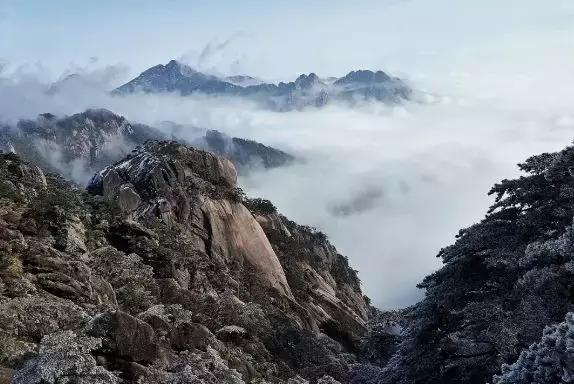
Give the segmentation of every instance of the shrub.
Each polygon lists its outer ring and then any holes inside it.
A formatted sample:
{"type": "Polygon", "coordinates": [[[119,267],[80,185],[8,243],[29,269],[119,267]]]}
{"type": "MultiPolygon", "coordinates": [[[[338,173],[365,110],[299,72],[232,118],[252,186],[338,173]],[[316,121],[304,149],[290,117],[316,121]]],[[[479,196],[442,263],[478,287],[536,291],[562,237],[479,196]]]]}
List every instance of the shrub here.
{"type": "Polygon", "coordinates": [[[273,214],[277,212],[276,208],[269,200],[258,198],[254,198],[252,199],[246,198],[243,203],[251,212],[265,215],[268,214],[273,214]]]}
{"type": "Polygon", "coordinates": [[[67,331],[49,335],[42,339],[37,357],[27,362],[20,370],[16,371],[12,384],[42,384],[46,383],[53,384],[57,383],[108,384],[116,384],[120,382],[119,378],[102,367],[97,365],[95,358],[89,353],[101,345],[101,339],[89,337],[79,337],[71,331],[67,331]]]}

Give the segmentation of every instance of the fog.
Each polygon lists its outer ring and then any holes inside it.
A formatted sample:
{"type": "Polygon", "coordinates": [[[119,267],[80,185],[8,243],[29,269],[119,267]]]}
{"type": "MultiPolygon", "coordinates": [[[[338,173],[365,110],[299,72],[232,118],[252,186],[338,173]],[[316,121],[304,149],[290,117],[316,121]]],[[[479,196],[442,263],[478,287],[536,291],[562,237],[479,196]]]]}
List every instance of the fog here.
{"type": "MultiPolygon", "coordinates": [[[[59,92],[49,92],[54,75],[48,76],[42,65],[0,72],[0,120],[9,122],[43,113],[72,114],[90,107],[105,107],[134,121],[150,124],[168,120],[181,124],[219,130],[232,136],[256,140],[289,152],[302,160],[291,166],[267,171],[256,170],[241,178],[240,185],[250,196],[269,198],[289,219],[321,229],[359,272],[365,291],[380,308],[399,308],[415,303],[423,294],[414,286],[441,264],[435,256],[441,248],[452,243],[458,230],[480,220],[494,199],[486,194],[495,182],[519,175],[516,164],[535,154],[560,149],[570,144],[574,135],[574,58],[572,12],[533,12],[542,4],[530,0],[522,9],[519,2],[511,1],[517,8],[502,8],[500,13],[471,8],[476,19],[460,17],[452,30],[442,30],[425,18],[432,2],[410,1],[395,4],[385,18],[395,17],[395,28],[410,15],[420,28],[397,28],[402,40],[388,34],[370,36],[355,57],[350,37],[341,41],[345,50],[329,50],[329,43],[313,71],[327,75],[344,75],[344,68],[333,64],[344,55],[346,70],[351,63],[349,57],[359,58],[370,64],[386,61],[392,73],[407,79],[419,93],[417,101],[394,107],[369,102],[354,108],[332,105],[325,108],[279,113],[261,109],[243,100],[218,98],[138,95],[115,99],[104,91],[120,84],[128,62],[117,66],[93,61],[79,71],[86,80],[67,83],[59,92]],[[388,43],[383,55],[376,56],[376,48],[388,43]],[[527,18],[518,11],[530,10],[527,18]]],[[[234,37],[207,44],[193,59],[216,72],[226,72],[211,61],[214,56],[226,69],[235,66],[237,54],[225,56],[229,46],[250,59],[240,67],[254,70],[253,76],[277,76],[277,67],[289,76],[294,68],[309,68],[292,59],[282,68],[278,52],[267,61],[275,64],[257,70],[256,55],[235,43],[242,35],[229,34],[234,37]]],[[[312,42],[283,38],[285,57],[311,51],[312,42]]],[[[272,34],[262,42],[278,41],[272,34]]],[[[181,132],[185,139],[197,132],[181,132]]],[[[569,2],[554,2],[565,9],[569,2]]],[[[361,31],[350,30],[350,36],[359,35],[361,31]]]]}
{"type": "MultiPolygon", "coordinates": [[[[486,194],[496,181],[519,174],[515,165],[532,154],[560,149],[570,143],[574,126],[572,116],[555,108],[524,109],[517,103],[500,104],[500,100],[482,100],[460,99],[450,96],[427,96],[426,101],[390,107],[374,103],[352,108],[337,106],[284,113],[263,110],[242,101],[217,98],[137,95],[124,98],[115,98],[84,88],[82,99],[74,92],[51,95],[35,91],[46,88],[28,81],[19,86],[3,87],[0,92],[5,99],[12,92],[11,100],[27,100],[26,107],[19,109],[4,99],[0,112],[5,117],[31,116],[46,111],[62,114],[79,112],[89,107],[105,107],[134,121],[151,124],[164,120],[210,129],[217,129],[233,136],[250,138],[287,151],[302,160],[291,166],[267,171],[253,171],[239,181],[249,196],[269,198],[286,216],[300,223],[315,226],[324,232],[359,272],[365,292],[382,308],[402,307],[416,302],[422,293],[414,287],[427,274],[439,267],[440,263],[435,257],[440,248],[451,243],[458,230],[480,219],[493,199],[486,194]]],[[[195,130],[181,135],[196,135],[195,130]]]]}

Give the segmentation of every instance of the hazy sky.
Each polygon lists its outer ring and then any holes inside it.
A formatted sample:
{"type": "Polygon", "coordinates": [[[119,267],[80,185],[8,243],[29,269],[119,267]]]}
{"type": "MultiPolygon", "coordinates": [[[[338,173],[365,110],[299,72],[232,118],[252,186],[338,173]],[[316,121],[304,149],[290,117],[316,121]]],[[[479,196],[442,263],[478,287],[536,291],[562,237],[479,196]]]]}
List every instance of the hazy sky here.
{"type": "MultiPolygon", "coordinates": [[[[570,0],[360,0],[353,1],[327,0],[222,1],[107,0],[91,1],[61,0],[0,0],[0,58],[14,65],[40,63],[56,75],[72,65],[86,65],[93,57],[106,64],[125,64],[135,73],[158,63],[185,56],[196,64],[207,44],[212,44],[211,55],[204,56],[200,65],[230,72],[247,72],[270,78],[285,78],[301,72],[315,71],[330,75],[337,75],[354,68],[381,68],[411,75],[426,74],[446,66],[452,69],[471,61],[478,65],[483,60],[490,60],[501,52],[492,52],[493,45],[516,36],[529,36],[533,38],[570,31],[574,20],[574,3],[570,0]]],[[[508,57],[496,58],[514,65],[510,52],[508,57]]],[[[527,50],[533,46],[523,46],[515,49],[527,50]]]]}
{"type": "Polygon", "coordinates": [[[280,210],[299,222],[322,228],[359,271],[365,290],[381,308],[398,307],[414,303],[421,294],[414,285],[440,265],[434,256],[440,248],[451,243],[458,229],[479,220],[492,200],[486,193],[492,184],[503,178],[517,175],[515,164],[535,153],[560,149],[570,143],[574,135],[574,0],[462,0],[252,1],[153,1],[149,0],[51,1],[0,0],[0,115],[0,121],[33,116],[40,112],[73,113],[89,107],[106,107],[133,120],[149,123],[168,120],[210,128],[280,147],[308,160],[306,164],[251,175],[241,181],[248,193],[270,198],[280,210]],[[149,67],[178,58],[204,71],[233,74],[250,74],[268,79],[287,79],[312,71],[325,76],[340,75],[357,68],[383,69],[408,80],[415,89],[429,92],[428,102],[389,108],[369,104],[355,109],[334,106],[319,110],[284,113],[267,112],[236,101],[194,97],[183,99],[170,96],[111,98],[101,90],[114,86],[149,67]],[[72,72],[80,72],[100,85],[48,97],[44,92],[46,83],[72,72]]]}

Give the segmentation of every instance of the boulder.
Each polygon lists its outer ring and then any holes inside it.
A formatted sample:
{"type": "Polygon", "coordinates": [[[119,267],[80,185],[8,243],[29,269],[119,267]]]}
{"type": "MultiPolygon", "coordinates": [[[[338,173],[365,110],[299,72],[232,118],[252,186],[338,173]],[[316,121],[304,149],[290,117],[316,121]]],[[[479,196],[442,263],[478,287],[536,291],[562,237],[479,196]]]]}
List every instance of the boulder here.
{"type": "Polygon", "coordinates": [[[171,342],[173,347],[178,350],[191,350],[196,349],[206,351],[208,347],[216,344],[216,338],[207,327],[197,323],[182,323],[177,326],[172,335],[171,342]]]}
{"type": "Polygon", "coordinates": [[[135,210],[138,206],[141,200],[140,196],[134,190],[132,184],[123,184],[119,189],[117,200],[118,200],[118,204],[120,208],[123,212],[130,213],[135,210]]]}
{"type": "Polygon", "coordinates": [[[218,338],[223,341],[228,341],[236,343],[247,337],[247,332],[244,328],[234,325],[230,325],[220,328],[216,333],[218,338]]]}
{"type": "Polygon", "coordinates": [[[149,324],[126,313],[118,311],[101,314],[92,319],[88,327],[88,334],[102,338],[104,352],[110,352],[130,361],[146,363],[151,363],[159,359],[160,355],[160,349],[157,338],[153,329],[149,324]]]}

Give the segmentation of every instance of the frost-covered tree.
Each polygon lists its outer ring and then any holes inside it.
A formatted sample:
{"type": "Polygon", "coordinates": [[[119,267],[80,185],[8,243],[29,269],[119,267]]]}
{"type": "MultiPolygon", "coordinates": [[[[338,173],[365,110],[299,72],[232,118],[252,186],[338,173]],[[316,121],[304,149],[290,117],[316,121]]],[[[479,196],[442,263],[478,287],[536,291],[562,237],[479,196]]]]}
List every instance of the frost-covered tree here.
{"type": "Polygon", "coordinates": [[[574,382],[574,313],[571,312],[567,314],[565,321],[557,325],[547,327],[544,331],[541,341],[531,345],[528,350],[522,352],[516,362],[511,365],[504,365],[502,369],[502,374],[494,377],[493,384],[521,384],[525,383],[548,384],[570,383],[574,382]]]}
{"type": "MultiPolygon", "coordinates": [[[[374,369],[365,369],[365,374],[371,376],[376,372],[382,383],[409,384],[424,378],[424,383],[484,383],[500,372],[502,364],[516,361],[520,353],[539,339],[545,326],[561,322],[574,303],[574,238],[572,225],[574,214],[574,146],[561,151],[532,157],[519,166],[526,175],[510,180],[504,180],[491,189],[496,200],[482,221],[460,231],[454,244],[442,249],[439,254],[445,264],[442,268],[424,279],[420,287],[426,289],[426,296],[420,303],[406,311],[407,326],[397,352],[391,357],[380,375],[374,369]]],[[[360,372],[356,382],[361,382],[360,372]]]]}
{"type": "Polygon", "coordinates": [[[97,365],[95,358],[89,353],[101,345],[101,341],[97,338],[77,336],[73,331],[66,331],[45,336],[41,341],[37,357],[29,361],[19,370],[15,374],[12,384],[115,384],[120,383],[120,379],[112,373],[97,365]]]}

